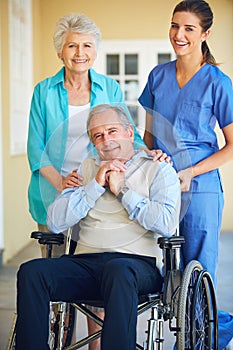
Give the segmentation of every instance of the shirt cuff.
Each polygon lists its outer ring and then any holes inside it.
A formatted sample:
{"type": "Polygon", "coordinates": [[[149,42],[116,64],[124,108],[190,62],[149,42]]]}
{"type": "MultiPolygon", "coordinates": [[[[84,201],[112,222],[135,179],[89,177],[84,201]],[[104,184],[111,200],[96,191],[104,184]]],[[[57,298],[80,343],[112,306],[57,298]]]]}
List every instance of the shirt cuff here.
{"type": "Polygon", "coordinates": [[[102,195],[105,191],[105,190],[106,189],[99,185],[95,179],[93,179],[86,185],[85,186],[85,190],[88,200],[88,201],[92,202],[96,202],[102,195]]]}
{"type": "Polygon", "coordinates": [[[134,211],[138,204],[138,203],[142,201],[143,197],[132,190],[130,189],[123,195],[122,199],[122,203],[125,208],[130,215],[133,211],[134,211]]]}

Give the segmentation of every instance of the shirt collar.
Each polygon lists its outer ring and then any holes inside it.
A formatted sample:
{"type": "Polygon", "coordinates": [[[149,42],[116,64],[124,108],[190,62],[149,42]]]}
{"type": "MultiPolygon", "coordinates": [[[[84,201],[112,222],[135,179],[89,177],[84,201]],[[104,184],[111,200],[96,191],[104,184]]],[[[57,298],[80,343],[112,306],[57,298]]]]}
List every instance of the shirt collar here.
{"type": "Polygon", "coordinates": [[[102,90],[104,90],[105,83],[105,79],[106,79],[104,75],[98,73],[93,69],[91,68],[89,71],[89,73],[90,79],[93,85],[98,85],[98,87],[102,90]]]}
{"type": "Polygon", "coordinates": [[[65,70],[64,66],[52,77],[51,78],[50,83],[50,87],[52,87],[60,83],[63,83],[64,86],[64,80],[65,70]]]}
{"type": "MultiPolygon", "coordinates": [[[[91,82],[95,85],[97,85],[102,89],[100,90],[104,90],[105,79],[103,75],[102,74],[98,74],[95,70],[91,68],[89,71],[89,74],[91,82]]],[[[51,76],[50,87],[52,87],[58,84],[62,83],[64,87],[65,68],[64,65],[52,78],[51,76]]]]}
{"type": "MultiPolygon", "coordinates": [[[[135,153],[132,158],[125,163],[125,164],[127,167],[131,165],[134,161],[140,158],[151,159],[153,158],[149,156],[148,156],[146,152],[143,150],[136,150],[135,153]]],[[[102,161],[99,157],[98,155],[96,158],[95,164],[98,166],[100,166],[101,161],[102,161]]]]}

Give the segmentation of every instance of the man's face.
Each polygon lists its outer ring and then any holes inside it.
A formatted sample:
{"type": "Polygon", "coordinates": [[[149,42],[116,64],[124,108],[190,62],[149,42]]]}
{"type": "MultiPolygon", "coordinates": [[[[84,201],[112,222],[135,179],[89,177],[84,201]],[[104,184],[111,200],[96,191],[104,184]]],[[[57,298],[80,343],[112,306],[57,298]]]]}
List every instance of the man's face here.
{"type": "Polygon", "coordinates": [[[93,143],[96,148],[99,155],[102,160],[109,160],[118,159],[124,161],[128,160],[133,156],[134,152],[133,142],[134,140],[134,133],[132,125],[129,128],[129,130],[126,130],[123,125],[122,125],[116,112],[110,109],[103,112],[96,114],[93,118],[90,123],[90,131],[91,139],[93,143]]]}

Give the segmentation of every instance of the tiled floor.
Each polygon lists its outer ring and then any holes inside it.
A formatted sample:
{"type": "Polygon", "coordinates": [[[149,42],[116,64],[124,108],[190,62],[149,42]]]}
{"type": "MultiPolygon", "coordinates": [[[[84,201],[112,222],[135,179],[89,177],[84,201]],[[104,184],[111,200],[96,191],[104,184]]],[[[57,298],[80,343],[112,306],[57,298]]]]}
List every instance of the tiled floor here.
{"type": "MultiPolygon", "coordinates": [[[[15,309],[16,279],[16,273],[19,265],[23,262],[40,256],[40,249],[35,241],[31,241],[26,248],[6,265],[2,268],[0,268],[0,350],[5,350],[9,331],[15,309]]],[[[233,242],[233,233],[222,233],[220,239],[220,251],[218,275],[218,287],[217,292],[218,304],[220,308],[233,313],[233,301],[232,303],[233,295],[233,256],[232,252],[233,242]]],[[[144,332],[146,325],[146,320],[148,315],[145,315],[139,320],[138,329],[139,338],[144,340],[145,336],[144,332]]],[[[165,330],[165,336],[166,340],[165,345],[165,350],[171,350],[174,339],[174,337],[165,330]]],[[[86,320],[79,317],[77,322],[78,326],[76,331],[81,334],[85,333],[86,320]]]]}

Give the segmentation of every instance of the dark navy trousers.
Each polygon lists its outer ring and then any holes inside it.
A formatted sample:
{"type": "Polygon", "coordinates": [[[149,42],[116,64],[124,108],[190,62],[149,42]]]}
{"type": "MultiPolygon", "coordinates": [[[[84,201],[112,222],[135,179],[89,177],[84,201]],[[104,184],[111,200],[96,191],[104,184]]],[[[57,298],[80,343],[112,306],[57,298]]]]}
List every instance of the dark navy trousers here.
{"type": "Polygon", "coordinates": [[[162,278],[156,266],[156,259],[149,257],[119,253],[99,253],[95,254],[86,254],[63,256],[59,258],[47,259],[41,258],[22,264],[18,272],[17,281],[17,317],[16,350],[48,350],[49,310],[49,301],[60,301],[73,302],[77,300],[103,300],[105,311],[104,327],[102,332],[101,345],[101,350],[136,350],[136,333],[137,315],[138,295],[159,291],[162,287],[162,278]]]}
{"type": "MultiPolygon", "coordinates": [[[[185,243],[182,247],[182,255],[184,266],[185,266],[192,260],[198,260],[206,270],[207,269],[210,273],[217,290],[217,281],[216,274],[218,262],[218,256],[219,236],[221,228],[223,205],[223,194],[219,183],[219,192],[213,193],[206,193],[196,192],[192,193],[190,199],[190,193],[186,192],[182,193],[182,207],[186,207],[186,211],[180,224],[180,235],[185,237],[185,243]]],[[[233,316],[227,312],[219,309],[218,314],[218,350],[224,350],[227,345],[233,336],[233,316]]]]}

